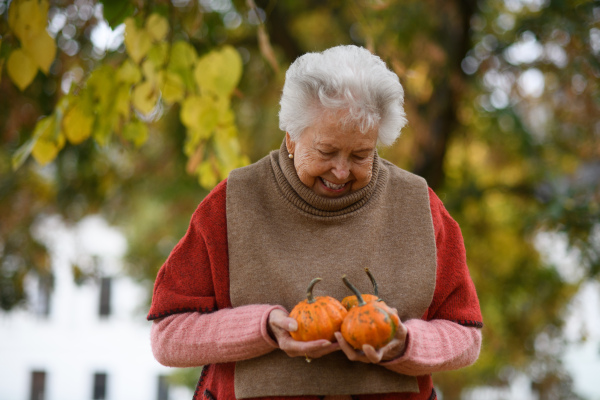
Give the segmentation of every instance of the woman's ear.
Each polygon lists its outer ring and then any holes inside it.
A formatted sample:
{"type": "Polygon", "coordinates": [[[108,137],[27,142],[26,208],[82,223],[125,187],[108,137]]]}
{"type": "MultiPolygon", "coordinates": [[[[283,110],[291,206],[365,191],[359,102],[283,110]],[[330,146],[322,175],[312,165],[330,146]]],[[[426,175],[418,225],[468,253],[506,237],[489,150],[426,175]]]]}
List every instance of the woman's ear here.
{"type": "Polygon", "coordinates": [[[287,131],[286,134],[286,147],[288,151],[289,154],[294,154],[295,144],[292,140],[291,137],[287,131]]]}

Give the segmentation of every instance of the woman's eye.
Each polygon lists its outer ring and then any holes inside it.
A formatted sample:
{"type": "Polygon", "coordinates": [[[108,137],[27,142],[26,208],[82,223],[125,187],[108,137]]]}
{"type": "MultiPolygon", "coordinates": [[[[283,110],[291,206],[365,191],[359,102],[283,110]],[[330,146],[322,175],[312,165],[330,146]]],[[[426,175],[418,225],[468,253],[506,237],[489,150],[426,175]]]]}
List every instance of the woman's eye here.
{"type": "Polygon", "coordinates": [[[331,152],[319,151],[321,155],[326,156],[331,156],[335,153],[331,152]]]}
{"type": "Polygon", "coordinates": [[[367,156],[359,155],[355,155],[353,156],[356,160],[360,161],[364,160],[368,157],[367,156]]]}

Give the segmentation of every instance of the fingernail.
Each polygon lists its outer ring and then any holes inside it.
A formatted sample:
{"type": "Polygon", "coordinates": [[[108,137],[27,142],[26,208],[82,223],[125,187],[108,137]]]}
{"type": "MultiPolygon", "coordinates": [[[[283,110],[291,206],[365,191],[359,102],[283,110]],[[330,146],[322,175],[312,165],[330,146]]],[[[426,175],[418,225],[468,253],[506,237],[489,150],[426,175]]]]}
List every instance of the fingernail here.
{"type": "Polygon", "coordinates": [[[331,345],[332,343],[328,341],[321,346],[323,347],[327,347],[331,345]]]}
{"type": "Polygon", "coordinates": [[[298,327],[298,326],[297,322],[291,322],[289,325],[289,330],[292,331],[297,331],[298,327]]]}

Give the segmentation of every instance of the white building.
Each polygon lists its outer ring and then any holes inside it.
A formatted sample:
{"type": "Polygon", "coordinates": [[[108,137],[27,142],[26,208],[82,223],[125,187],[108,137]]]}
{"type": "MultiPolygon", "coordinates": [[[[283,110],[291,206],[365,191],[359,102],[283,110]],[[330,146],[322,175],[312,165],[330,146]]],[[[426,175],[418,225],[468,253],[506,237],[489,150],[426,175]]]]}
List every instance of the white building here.
{"type": "Polygon", "coordinates": [[[66,229],[59,218],[51,217],[43,220],[36,229],[36,233],[52,250],[52,260],[54,275],[54,289],[48,294],[47,285],[32,278],[26,284],[32,300],[27,308],[6,314],[0,312],[0,400],[176,400],[193,398],[190,390],[179,387],[169,387],[164,377],[175,370],[160,365],[152,356],[149,338],[150,323],[145,318],[147,308],[143,303],[146,295],[141,288],[120,272],[120,261],[126,247],[124,237],[96,217],[88,218],[73,229],[66,229]],[[78,285],[74,282],[72,270],[73,262],[96,270],[96,277],[78,285]]]}

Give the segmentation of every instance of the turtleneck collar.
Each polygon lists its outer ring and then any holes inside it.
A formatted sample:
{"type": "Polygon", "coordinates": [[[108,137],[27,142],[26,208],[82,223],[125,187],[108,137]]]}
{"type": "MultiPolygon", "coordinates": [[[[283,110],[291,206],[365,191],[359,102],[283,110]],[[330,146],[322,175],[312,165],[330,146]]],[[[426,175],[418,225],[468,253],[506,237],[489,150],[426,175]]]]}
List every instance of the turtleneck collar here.
{"type": "Polygon", "coordinates": [[[376,150],[374,155],[372,176],[370,182],[363,188],[339,198],[329,198],[320,196],[301,182],[297,174],[293,160],[289,156],[284,140],[279,150],[271,152],[271,163],[277,183],[284,197],[297,208],[312,215],[324,217],[333,217],[351,213],[363,207],[371,198],[384,190],[388,170],[382,167],[376,150]]]}

